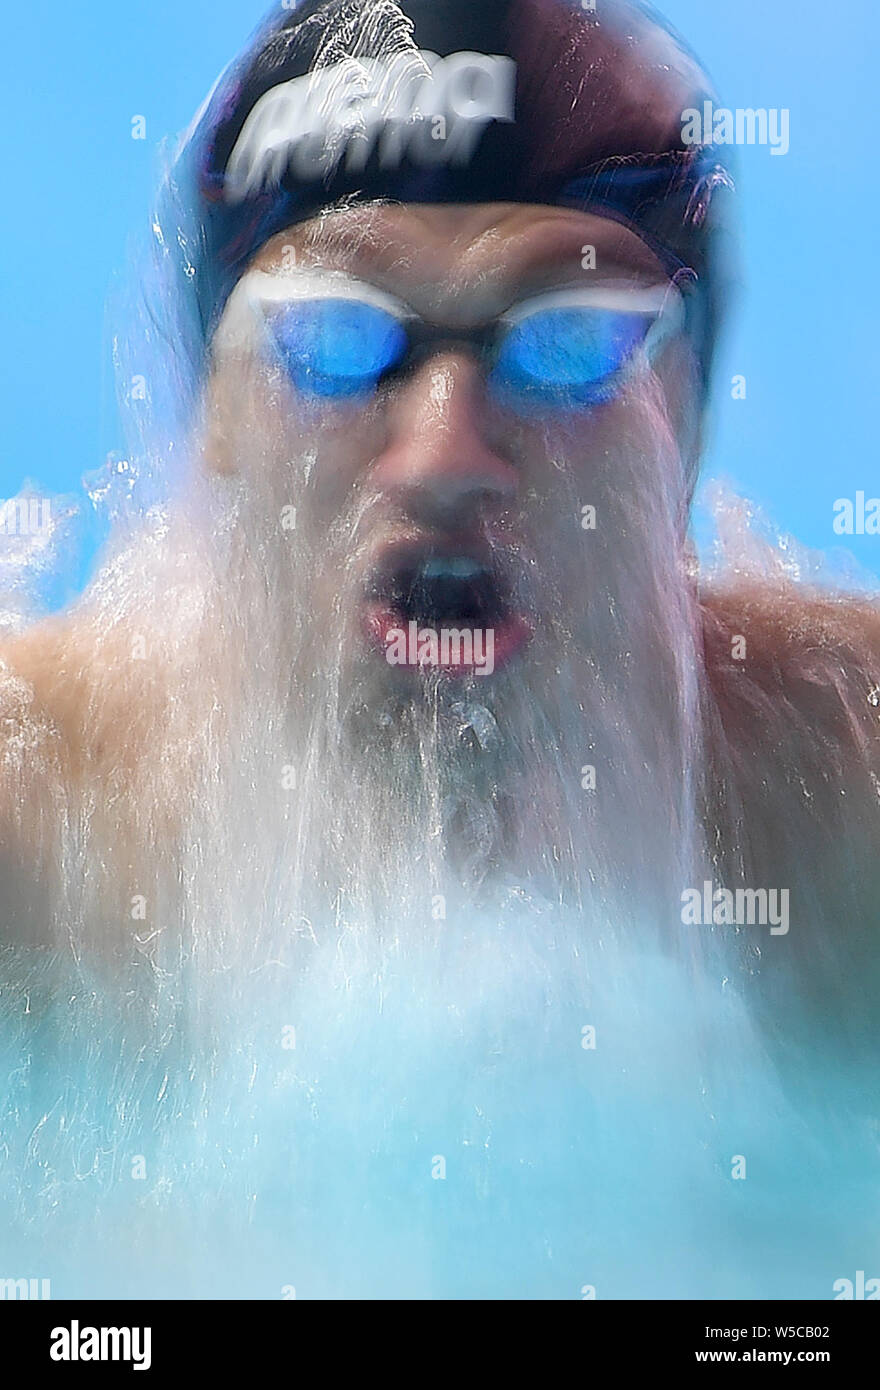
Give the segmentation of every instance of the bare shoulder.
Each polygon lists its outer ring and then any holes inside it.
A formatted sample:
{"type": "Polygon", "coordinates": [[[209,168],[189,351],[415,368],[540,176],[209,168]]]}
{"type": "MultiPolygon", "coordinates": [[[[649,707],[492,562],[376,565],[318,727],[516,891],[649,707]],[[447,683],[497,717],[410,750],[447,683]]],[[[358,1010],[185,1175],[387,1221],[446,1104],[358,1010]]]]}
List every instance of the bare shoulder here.
{"type": "MultiPolygon", "coordinates": [[[[796,586],[773,588],[761,585],[748,585],[702,596],[701,608],[707,678],[727,735],[748,744],[784,736],[821,739],[828,753],[835,749],[840,758],[880,772],[880,604],[852,595],[800,591],[796,586]]],[[[767,756],[772,755],[772,744],[766,745],[767,756]]]]}
{"type": "Polygon", "coordinates": [[[144,769],[153,754],[167,710],[158,645],[121,626],[107,629],[83,610],[44,621],[0,644],[0,940],[41,941],[52,906],[59,901],[63,842],[79,844],[86,833],[101,837],[100,863],[109,865],[113,854],[125,861],[145,799],[139,792],[144,769]]]}
{"type": "Polygon", "coordinates": [[[754,586],[704,596],[702,608],[705,660],[709,691],[707,815],[721,865],[730,878],[790,891],[790,933],[762,943],[760,973],[767,990],[768,1017],[774,1016],[779,989],[793,984],[813,1026],[830,1026],[836,1038],[856,1042],[874,1022],[880,979],[877,933],[880,877],[880,609],[871,601],[846,595],[754,586]]]}
{"type": "Polygon", "coordinates": [[[832,978],[848,1008],[858,993],[865,1007],[874,1008],[880,981],[880,962],[875,951],[880,837],[880,614],[873,603],[849,596],[753,587],[705,597],[702,610],[706,666],[710,696],[708,712],[708,812],[731,865],[740,864],[756,883],[790,886],[798,928],[778,951],[790,968],[800,961],[804,989],[815,986],[815,963],[832,937],[838,953],[832,978]]]}
{"type": "Polygon", "coordinates": [[[102,631],[85,611],[46,619],[0,645],[0,827],[8,822],[11,808],[27,821],[29,807],[40,809],[40,801],[56,790],[68,795],[90,777],[104,778],[115,768],[129,770],[143,745],[147,709],[156,679],[156,661],[132,661],[133,636],[122,630],[102,631]]]}
{"type": "Polygon", "coordinates": [[[71,626],[62,619],[52,619],[0,643],[0,893],[2,897],[0,941],[42,941],[54,889],[53,877],[57,872],[57,834],[65,802],[65,790],[81,761],[75,731],[82,689],[71,668],[78,664],[74,655],[76,638],[71,626]]]}
{"type": "Polygon", "coordinates": [[[110,628],[85,612],[46,620],[0,646],[0,745],[36,741],[54,762],[70,788],[87,776],[108,776],[113,769],[130,770],[145,752],[147,729],[161,724],[166,671],[156,641],[122,626],[110,628]]]}
{"type": "Polygon", "coordinates": [[[70,618],[58,617],[39,623],[0,645],[0,747],[3,753],[3,766],[8,770],[16,752],[50,759],[69,776],[84,754],[81,738],[89,686],[93,680],[96,651],[86,628],[70,618]]]}

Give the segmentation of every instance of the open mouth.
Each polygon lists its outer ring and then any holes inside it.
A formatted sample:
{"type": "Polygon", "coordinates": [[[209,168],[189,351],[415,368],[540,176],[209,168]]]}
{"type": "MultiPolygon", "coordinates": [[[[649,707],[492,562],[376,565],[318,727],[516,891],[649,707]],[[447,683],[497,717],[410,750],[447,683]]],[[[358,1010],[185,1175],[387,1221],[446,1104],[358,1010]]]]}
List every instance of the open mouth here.
{"type": "Polygon", "coordinates": [[[390,664],[410,666],[422,671],[438,669],[448,674],[489,675],[512,658],[530,637],[532,631],[524,616],[513,608],[510,590],[495,564],[468,548],[443,548],[427,543],[390,547],[372,570],[365,591],[365,626],[374,643],[380,647],[390,664]]]}

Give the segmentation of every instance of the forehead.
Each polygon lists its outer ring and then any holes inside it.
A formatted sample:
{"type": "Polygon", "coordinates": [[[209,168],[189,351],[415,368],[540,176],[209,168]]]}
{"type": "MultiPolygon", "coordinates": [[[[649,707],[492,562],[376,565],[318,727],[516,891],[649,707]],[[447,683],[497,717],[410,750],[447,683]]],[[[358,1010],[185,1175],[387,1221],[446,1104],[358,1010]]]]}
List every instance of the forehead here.
{"type": "Polygon", "coordinates": [[[498,308],[525,289],[560,283],[625,279],[653,285],[667,278],[659,261],[641,239],[623,225],[598,215],[547,206],[510,204],[442,205],[364,205],[332,210],[278,234],[261,249],[251,266],[271,272],[289,272],[316,265],[362,277],[403,296],[422,313],[450,308],[449,300],[457,301],[458,315],[474,316],[498,308]]]}

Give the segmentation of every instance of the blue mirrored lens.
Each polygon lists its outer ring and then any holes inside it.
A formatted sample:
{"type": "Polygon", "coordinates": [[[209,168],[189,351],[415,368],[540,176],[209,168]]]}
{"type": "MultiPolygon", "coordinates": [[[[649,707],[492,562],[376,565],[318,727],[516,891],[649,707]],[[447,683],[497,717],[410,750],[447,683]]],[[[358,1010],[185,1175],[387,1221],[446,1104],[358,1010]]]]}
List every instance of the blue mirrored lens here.
{"type": "Polygon", "coordinates": [[[407,340],[405,330],[394,317],[376,306],[344,297],[293,302],[269,319],[270,330],[283,365],[297,390],[330,398],[352,397],[373,390],[382,374],[399,363],[406,352],[407,340]]]}
{"type": "Polygon", "coordinates": [[[525,404],[575,408],[608,400],[617,388],[616,375],[642,342],[655,319],[653,314],[626,313],[584,306],[567,306],[538,311],[514,324],[503,339],[490,382],[503,395],[517,397],[525,404]]]}

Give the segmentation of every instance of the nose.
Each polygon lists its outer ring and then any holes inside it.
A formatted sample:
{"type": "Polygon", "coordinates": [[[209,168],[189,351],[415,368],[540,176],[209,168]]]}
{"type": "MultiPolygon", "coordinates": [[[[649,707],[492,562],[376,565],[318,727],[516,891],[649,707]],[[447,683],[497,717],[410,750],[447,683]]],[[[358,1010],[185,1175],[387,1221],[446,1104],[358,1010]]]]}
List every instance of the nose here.
{"type": "Polygon", "coordinates": [[[482,519],[500,512],[517,492],[517,471],[488,444],[480,419],[486,412],[485,394],[480,365],[464,353],[449,352],[432,356],[401,384],[388,412],[387,445],[374,466],[373,480],[380,490],[393,497],[409,516],[427,524],[453,528],[473,519],[476,511],[482,519]]]}

